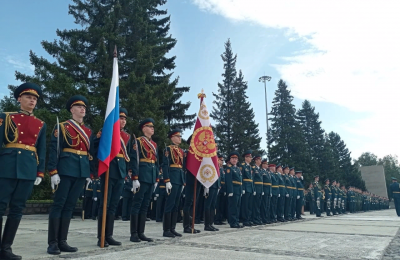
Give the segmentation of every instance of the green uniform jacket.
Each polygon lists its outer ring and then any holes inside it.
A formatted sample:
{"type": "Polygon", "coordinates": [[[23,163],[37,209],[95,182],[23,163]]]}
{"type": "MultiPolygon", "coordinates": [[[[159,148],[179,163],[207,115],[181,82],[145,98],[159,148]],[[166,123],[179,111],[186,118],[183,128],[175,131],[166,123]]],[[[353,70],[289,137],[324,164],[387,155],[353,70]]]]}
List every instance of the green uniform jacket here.
{"type": "Polygon", "coordinates": [[[240,166],[240,172],[241,170],[243,180],[242,185],[242,189],[246,191],[245,192],[249,193],[253,193],[254,189],[253,184],[252,172],[252,168],[251,165],[244,163],[243,162],[240,166]]]}
{"type": "Polygon", "coordinates": [[[272,184],[271,173],[266,169],[262,169],[263,185],[264,196],[270,196],[272,193],[272,184]]]}
{"type": "Polygon", "coordinates": [[[299,198],[302,199],[304,198],[304,186],[302,180],[296,177],[294,177],[296,180],[296,185],[297,195],[301,197],[299,198]]]}
{"type": "Polygon", "coordinates": [[[159,172],[159,162],[157,149],[157,145],[154,141],[150,140],[143,136],[137,138],[137,142],[133,141],[131,153],[130,160],[132,172],[132,176],[133,180],[138,180],[142,182],[154,184],[156,182],[157,176],[159,172]]]}
{"type": "Polygon", "coordinates": [[[281,196],[285,197],[288,192],[285,185],[285,176],[283,176],[280,174],[278,174],[279,188],[279,189],[281,196]]]}
{"type": "Polygon", "coordinates": [[[391,197],[393,198],[400,199],[400,184],[397,182],[393,182],[390,186],[391,197]]]}
{"type": "Polygon", "coordinates": [[[291,182],[292,192],[292,197],[296,198],[297,196],[297,188],[296,181],[297,181],[295,176],[289,175],[289,178],[291,182]]]}
{"type": "Polygon", "coordinates": [[[284,178],[286,189],[286,194],[289,194],[289,198],[293,197],[293,190],[292,183],[290,179],[289,175],[284,174],[286,175],[283,176],[284,178]]]}
{"type": "Polygon", "coordinates": [[[253,176],[254,190],[256,193],[257,194],[261,194],[263,191],[263,182],[262,169],[256,166],[253,166],[253,176]]]}
{"type": "Polygon", "coordinates": [[[225,183],[227,191],[227,195],[228,194],[232,193],[238,195],[242,194],[242,189],[241,185],[242,181],[242,176],[240,170],[237,166],[230,166],[226,168],[225,173],[225,183]]]}
{"type": "Polygon", "coordinates": [[[225,191],[226,193],[225,177],[225,171],[223,167],[220,167],[220,179],[219,177],[220,183],[220,188],[221,186],[220,192],[222,192],[222,195],[225,191]]]}
{"type": "Polygon", "coordinates": [[[183,162],[184,158],[184,151],[176,145],[169,145],[164,152],[163,163],[162,165],[164,181],[165,183],[170,181],[172,184],[181,185],[185,185],[185,175],[183,169],[183,167],[186,163],[183,162]]]}
{"type": "Polygon", "coordinates": [[[325,201],[328,201],[330,199],[332,202],[332,192],[329,185],[325,185],[324,187],[325,197],[325,201]]]}
{"type": "Polygon", "coordinates": [[[23,111],[18,112],[4,113],[0,113],[0,148],[4,143],[4,145],[0,150],[0,163],[1,167],[0,172],[0,177],[3,178],[34,180],[38,177],[44,177],[46,150],[46,124],[42,121],[34,116],[29,116],[23,111]],[[20,147],[6,147],[15,145],[20,147]],[[24,149],[29,145],[30,149],[24,149]],[[36,148],[36,152],[32,150],[36,148]]]}
{"type": "Polygon", "coordinates": [[[317,198],[320,198],[321,200],[322,196],[321,191],[319,186],[318,183],[319,182],[313,182],[314,198],[316,202],[317,198]]]}
{"type": "Polygon", "coordinates": [[[272,195],[277,196],[280,194],[279,183],[279,178],[280,180],[279,173],[275,172],[276,173],[271,173],[272,187],[271,185],[272,189],[272,195]]]}

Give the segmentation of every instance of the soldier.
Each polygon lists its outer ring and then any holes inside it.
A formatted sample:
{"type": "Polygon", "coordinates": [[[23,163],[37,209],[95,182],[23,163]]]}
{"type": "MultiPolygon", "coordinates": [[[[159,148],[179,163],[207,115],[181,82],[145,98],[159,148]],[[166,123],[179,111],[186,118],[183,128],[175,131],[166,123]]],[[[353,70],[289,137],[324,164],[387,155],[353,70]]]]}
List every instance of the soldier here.
{"type": "Polygon", "coordinates": [[[332,215],[337,215],[337,195],[336,184],[336,180],[332,180],[330,187],[331,193],[332,193],[331,198],[331,207],[332,215]]]}
{"type": "Polygon", "coordinates": [[[94,175],[96,176],[92,182],[93,193],[92,212],[92,220],[96,220],[98,216],[99,202],[99,198],[101,197],[101,193],[100,180],[97,176],[97,174],[94,175]]]}
{"type": "Polygon", "coordinates": [[[226,201],[226,192],[225,177],[225,173],[223,165],[224,161],[224,159],[222,155],[218,155],[218,160],[220,172],[221,186],[221,188],[217,196],[216,211],[216,215],[214,224],[216,225],[220,225],[224,224],[223,221],[225,213],[226,201]]]}
{"type": "Polygon", "coordinates": [[[292,182],[290,179],[289,175],[288,175],[290,170],[289,166],[285,166],[283,169],[284,173],[284,175],[282,176],[285,182],[286,190],[285,200],[284,209],[284,218],[286,221],[290,221],[292,220],[291,215],[291,202],[293,194],[293,189],[292,182]]]}
{"type": "Polygon", "coordinates": [[[0,223],[0,242],[1,246],[0,259],[22,259],[21,256],[13,254],[11,247],[22,217],[22,212],[31,193],[34,185],[39,185],[44,177],[45,160],[46,152],[46,124],[32,114],[38,99],[42,94],[42,90],[38,85],[31,83],[24,83],[17,88],[14,92],[14,96],[20,104],[20,108],[18,112],[4,112],[0,114],[0,148],[1,152],[0,159],[1,164],[0,179],[0,212],[1,216],[0,223]],[[9,207],[9,213],[5,224],[3,237],[1,241],[2,218],[7,208],[7,204],[9,207]]]}
{"type": "Polygon", "coordinates": [[[269,169],[271,173],[271,178],[272,184],[271,189],[272,187],[271,207],[271,219],[273,223],[277,223],[277,208],[278,200],[280,196],[279,183],[280,176],[279,175],[276,171],[276,165],[274,164],[270,164],[269,167],[269,169]]]}
{"type": "MultiPolygon", "coordinates": [[[[159,165],[157,144],[151,139],[154,133],[154,121],[152,118],[148,118],[141,121],[138,128],[143,132],[144,136],[136,138],[133,143],[133,147],[131,155],[132,175],[133,180],[132,183],[132,190],[134,194],[132,205],[130,223],[131,242],[139,242],[144,241],[153,242],[153,239],[149,238],[144,235],[145,227],[147,216],[147,212],[153,191],[159,171],[159,165]]],[[[172,186],[170,182],[166,182],[166,187],[170,190],[172,186]]]]}
{"type": "Polygon", "coordinates": [[[321,214],[321,206],[320,208],[321,203],[321,199],[322,195],[321,194],[321,190],[319,186],[319,176],[317,175],[315,176],[314,177],[313,188],[314,192],[315,206],[316,217],[322,217],[321,214]]]}
{"type": "Polygon", "coordinates": [[[298,219],[295,217],[296,211],[297,191],[297,182],[296,180],[294,167],[291,167],[289,171],[289,177],[291,182],[292,192],[291,204],[290,215],[292,221],[294,221],[298,219]]]}
{"type": "Polygon", "coordinates": [[[332,192],[329,183],[330,185],[330,183],[329,179],[326,179],[325,182],[324,190],[325,194],[325,204],[326,212],[327,216],[332,216],[331,211],[331,210],[332,192]]]}
{"type": "Polygon", "coordinates": [[[56,125],[51,136],[49,159],[48,167],[51,178],[51,185],[54,192],[54,201],[49,215],[48,242],[49,246],[47,250],[49,254],[57,255],[61,252],[77,252],[78,248],[69,246],[67,242],[67,237],[72,214],[73,210],[85,181],[90,179],[90,174],[92,173],[90,160],[92,160],[93,149],[92,140],[92,132],[88,127],[84,125],[83,119],[86,115],[87,99],[79,94],[70,98],[66,105],[66,109],[70,111],[72,115],[72,119],[66,121],[56,125]]]}
{"type": "Polygon", "coordinates": [[[304,194],[304,188],[302,176],[302,171],[297,171],[295,172],[296,176],[296,188],[297,192],[296,201],[296,219],[301,220],[299,219],[303,219],[301,216],[301,212],[303,204],[304,194]]]}
{"type": "Polygon", "coordinates": [[[347,192],[345,188],[345,185],[343,185],[341,186],[342,198],[342,213],[344,214],[348,214],[346,213],[347,197],[347,192]]]}
{"type": "Polygon", "coordinates": [[[337,202],[337,212],[338,214],[342,214],[341,208],[342,206],[342,193],[340,189],[340,182],[338,181],[336,182],[336,186],[337,202]]]}
{"type": "Polygon", "coordinates": [[[132,204],[133,194],[131,190],[132,188],[132,173],[133,172],[129,171],[127,176],[125,177],[123,189],[122,194],[123,199],[122,212],[122,221],[129,221],[130,219],[130,210],[132,206],[132,204]]]}
{"type": "Polygon", "coordinates": [[[168,195],[166,200],[164,212],[163,227],[163,236],[168,237],[183,236],[175,231],[178,214],[178,209],[180,197],[184,183],[185,183],[184,176],[183,165],[184,167],[184,154],[183,150],[179,146],[182,138],[180,129],[174,129],[168,133],[168,138],[170,138],[173,144],[169,146],[165,149],[163,161],[163,168],[164,182],[166,185],[166,191],[168,195]]]}
{"type": "Polygon", "coordinates": [[[155,198],[157,202],[156,205],[156,222],[162,222],[164,209],[165,207],[165,203],[167,194],[166,193],[164,180],[162,170],[161,170],[159,174],[159,178],[155,179],[158,184],[155,190],[155,198]]]}
{"type": "Polygon", "coordinates": [[[84,212],[85,212],[84,217],[86,219],[88,219],[92,217],[92,206],[93,194],[93,190],[92,175],[90,178],[90,181],[87,181],[84,192],[85,194],[83,206],[84,212]]]}
{"type": "Polygon", "coordinates": [[[262,223],[267,224],[271,224],[271,215],[270,211],[272,192],[272,185],[271,174],[268,168],[268,163],[267,159],[263,159],[265,160],[262,160],[262,168],[263,188],[262,200],[261,209],[261,215],[262,223]]]}
{"type": "Polygon", "coordinates": [[[255,166],[253,166],[253,176],[254,190],[255,194],[253,197],[253,207],[252,218],[252,222],[257,225],[262,225],[260,212],[263,193],[263,175],[261,167],[260,169],[261,163],[261,156],[255,156],[253,159],[255,163],[255,166]]]}
{"type": "Polygon", "coordinates": [[[254,223],[251,222],[252,202],[252,198],[254,194],[254,189],[252,175],[252,168],[250,164],[252,160],[252,150],[248,150],[242,155],[246,161],[241,164],[240,168],[243,179],[242,188],[241,209],[241,217],[243,220],[243,226],[252,226],[254,223]]]}
{"type": "Polygon", "coordinates": [[[392,178],[392,183],[390,186],[390,188],[391,196],[394,201],[394,203],[397,215],[400,217],[400,184],[397,182],[397,178],[393,177],[392,178]]]}
{"type": "Polygon", "coordinates": [[[310,214],[311,215],[315,214],[315,198],[314,194],[313,183],[310,183],[307,192],[309,206],[310,214]]]}
{"type": "MultiPolygon", "coordinates": [[[[124,180],[127,175],[128,177],[128,172],[132,173],[129,162],[130,162],[131,146],[131,137],[124,129],[128,113],[125,108],[119,108],[119,115],[121,148],[118,155],[110,162],[109,169],[109,178],[107,198],[107,209],[104,246],[107,247],[110,245],[120,246],[121,242],[114,240],[112,236],[113,236],[114,223],[115,217],[122,193],[124,185],[124,180]]],[[[97,245],[101,247],[102,216],[103,218],[103,196],[100,196],[97,237],[98,241],[97,245]]],[[[94,140],[94,148],[97,155],[97,152],[102,131],[101,129],[94,140]]],[[[100,176],[101,193],[104,194],[105,182],[105,173],[100,176]]]]}
{"type": "Polygon", "coordinates": [[[235,151],[229,154],[228,158],[230,163],[225,172],[225,182],[227,190],[228,198],[228,209],[229,223],[231,228],[240,228],[244,227],[239,224],[239,215],[241,202],[242,188],[242,177],[240,169],[236,166],[238,162],[239,152],[235,151]]]}
{"type": "Polygon", "coordinates": [[[281,222],[286,222],[288,221],[284,219],[284,208],[285,198],[288,194],[286,189],[283,170],[281,165],[279,163],[276,168],[278,174],[274,176],[278,177],[277,178],[279,183],[279,192],[277,208],[277,220],[281,222]]]}
{"type": "MultiPolygon", "coordinates": [[[[205,203],[204,208],[205,219],[204,226],[204,230],[207,231],[219,231],[219,229],[218,229],[213,226],[215,213],[215,208],[217,199],[217,195],[219,190],[221,187],[221,179],[223,176],[223,170],[221,175],[221,169],[220,171],[220,175],[217,181],[215,181],[213,185],[209,188],[204,188],[205,203]]],[[[220,169],[222,168],[223,160],[223,158],[218,160],[219,165],[220,169]]],[[[218,155],[218,158],[221,158],[221,155],[218,155]]]]}
{"type": "MultiPolygon", "coordinates": [[[[185,196],[185,200],[183,208],[183,223],[184,233],[192,233],[190,211],[192,207],[196,205],[196,202],[194,202],[194,186],[196,181],[196,199],[197,201],[199,197],[201,184],[191,172],[187,170],[186,164],[186,160],[184,160],[185,164],[185,175],[186,185],[184,190],[185,196]]],[[[190,146],[191,144],[192,134],[187,140],[187,144],[190,146]]],[[[194,233],[200,233],[200,230],[194,229],[194,233]]],[[[196,216],[191,216],[194,217],[196,216]]]]}

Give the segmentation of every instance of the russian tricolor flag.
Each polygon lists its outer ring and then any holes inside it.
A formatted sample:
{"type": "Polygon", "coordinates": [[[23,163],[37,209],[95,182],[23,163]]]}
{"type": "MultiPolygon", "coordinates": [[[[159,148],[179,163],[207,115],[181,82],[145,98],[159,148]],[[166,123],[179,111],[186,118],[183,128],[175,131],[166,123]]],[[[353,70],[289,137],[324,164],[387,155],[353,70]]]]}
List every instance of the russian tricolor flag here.
{"type": "Polygon", "coordinates": [[[98,152],[99,165],[98,170],[98,176],[99,176],[108,170],[110,163],[120,151],[121,147],[120,136],[119,106],[119,81],[118,66],[117,53],[116,48],[114,52],[113,67],[113,72],[111,85],[109,93],[104,125],[102,131],[98,152]]]}

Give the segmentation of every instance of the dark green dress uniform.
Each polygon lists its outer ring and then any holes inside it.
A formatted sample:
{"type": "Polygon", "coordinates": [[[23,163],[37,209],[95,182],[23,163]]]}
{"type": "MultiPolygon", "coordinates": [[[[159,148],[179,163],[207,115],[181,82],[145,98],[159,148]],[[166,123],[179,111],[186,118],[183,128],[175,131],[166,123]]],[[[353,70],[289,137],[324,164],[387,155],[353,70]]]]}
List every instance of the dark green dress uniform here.
{"type": "MultiPolygon", "coordinates": [[[[133,180],[138,180],[140,183],[140,189],[134,195],[132,205],[130,226],[131,236],[130,241],[135,242],[139,242],[142,240],[151,242],[153,240],[145,236],[144,233],[147,216],[147,212],[153,192],[154,187],[159,171],[158,149],[156,143],[152,140],[144,136],[142,136],[133,141],[132,149],[130,159],[133,180]]],[[[149,118],[142,121],[139,126],[139,130],[146,126],[154,126],[154,119],[149,118]]]]}
{"type": "MultiPolygon", "coordinates": [[[[31,194],[35,181],[37,177],[43,178],[44,174],[46,151],[46,124],[27,111],[20,110],[17,112],[5,112],[0,114],[0,161],[1,165],[0,176],[0,242],[1,240],[2,218],[9,205],[9,210],[2,240],[0,256],[1,259],[20,259],[19,256],[13,254],[11,248],[22,216],[22,212],[25,207],[26,201],[31,194]]],[[[24,83],[13,92],[16,99],[23,95],[31,95],[39,98],[41,91],[40,87],[32,83],[24,83]]]]}
{"type": "Polygon", "coordinates": [[[130,219],[130,212],[132,205],[133,194],[132,189],[132,179],[130,175],[129,174],[125,177],[124,184],[122,194],[123,199],[122,214],[122,220],[125,221],[129,221],[130,219]]]}
{"type": "Polygon", "coordinates": [[[101,195],[101,189],[100,180],[99,178],[95,178],[92,182],[93,193],[93,197],[92,214],[92,219],[95,220],[97,219],[99,212],[99,202],[101,195]]]}
{"type": "MultiPolygon", "coordinates": [[[[171,145],[165,148],[162,167],[163,171],[164,181],[165,184],[169,182],[172,184],[172,188],[166,200],[164,212],[163,229],[164,231],[163,236],[172,237],[179,236],[183,236],[175,231],[178,214],[178,208],[183,185],[185,184],[184,173],[183,169],[184,163],[184,152],[179,146],[175,145],[171,145]]],[[[178,129],[176,129],[169,132],[168,137],[171,138],[176,135],[180,135],[182,131],[178,129]]]]}
{"type": "MultiPolygon", "coordinates": [[[[56,125],[52,133],[51,138],[48,169],[51,176],[58,174],[60,178],[60,182],[54,194],[54,201],[49,216],[48,242],[49,246],[47,252],[50,254],[58,254],[61,252],[76,252],[78,249],[67,244],[67,237],[72,213],[86,179],[90,177],[92,170],[90,161],[93,148],[92,141],[93,140],[92,131],[87,126],[72,119],[59,124],[59,133],[56,125]],[[59,146],[59,154],[58,156],[57,145],[59,146]]],[[[69,111],[74,105],[87,106],[87,101],[85,97],[77,95],[70,98],[66,106],[69,111]]]]}
{"type": "MultiPolygon", "coordinates": [[[[271,208],[271,218],[272,222],[276,223],[277,221],[277,209],[278,199],[280,195],[279,183],[280,175],[279,173],[275,172],[276,173],[271,173],[272,189],[271,208]]],[[[275,167],[275,165],[274,164],[270,164],[269,167],[275,167]]]]}
{"type": "Polygon", "coordinates": [[[156,210],[156,222],[162,222],[164,211],[166,198],[167,194],[166,193],[166,189],[163,176],[162,171],[160,171],[159,176],[156,181],[158,182],[158,184],[155,191],[155,196],[157,197],[156,210]]]}
{"type": "MultiPolygon", "coordinates": [[[[117,209],[123,190],[125,177],[128,176],[128,172],[131,172],[130,156],[131,152],[131,136],[127,132],[120,128],[120,139],[121,147],[119,152],[109,164],[109,171],[107,199],[107,204],[105,236],[105,248],[109,245],[121,245],[121,242],[113,240],[113,236],[114,222],[117,209]]],[[[98,240],[98,246],[100,246],[101,233],[102,229],[103,205],[103,195],[100,198],[98,224],[98,232],[97,236],[98,240]]],[[[97,155],[102,131],[100,130],[94,139],[94,150],[97,155]]],[[[102,174],[100,177],[101,189],[102,193],[104,194],[106,174],[102,174]]],[[[119,108],[119,117],[122,117],[126,119],[128,114],[126,108],[119,108]]]]}
{"type": "Polygon", "coordinates": [[[214,225],[222,225],[225,214],[226,202],[227,204],[226,195],[225,175],[225,171],[224,167],[220,167],[220,179],[221,187],[219,193],[218,191],[216,206],[216,212],[214,225]]]}
{"type": "MultiPolygon", "coordinates": [[[[280,196],[278,199],[277,212],[277,220],[282,222],[286,222],[286,220],[284,218],[284,212],[285,198],[287,193],[288,195],[287,190],[285,184],[284,176],[279,173],[276,176],[278,179],[279,184],[280,196]]],[[[277,168],[281,167],[282,166],[278,165],[277,168]]]]}
{"type": "MultiPolygon", "coordinates": [[[[291,181],[292,193],[291,207],[290,212],[290,216],[292,220],[298,220],[295,218],[296,210],[296,204],[297,196],[296,181],[296,177],[293,175],[289,175],[290,181],[291,181]]],[[[291,168],[291,170],[293,169],[294,171],[294,168],[291,168]]]]}
{"type": "Polygon", "coordinates": [[[284,219],[288,221],[291,221],[291,200],[293,196],[293,190],[292,183],[288,174],[284,174],[286,175],[283,175],[283,180],[284,178],[286,188],[286,192],[284,208],[284,219]],[[288,195],[290,196],[287,196],[288,195]]]}
{"type": "MultiPolygon", "coordinates": [[[[240,169],[235,165],[229,165],[225,171],[225,183],[227,191],[228,199],[228,221],[231,228],[239,228],[243,227],[239,224],[239,215],[241,202],[242,190],[242,175],[240,169]]],[[[235,156],[237,157],[240,155],[236,152],[232,152],[228,158],[231,158],[235,156]]]]}
{"type": "Polygon", "coordinates": [[[208,195],[205,199],[204,204],[204,216],[205,214],[204,230],[209,231],[219,231],[219,229],[218,229],[213,226],[215,214],[215,210],[217,199],[217,195],[221,187],[221,177],[222,179],[221,172],[219,177],[209,189],[209,191],[208,195]]]}
{"type": "Polygon", "coordinates": [[[256,194],[253,198],[253,207],[252,218],[252,222],[257,225],[262,225],[261,212],[261,207],[263,188],[263,172],[261,168],[257,166],[253,166],[253,177],[254,189],[256,193],[256,194]]]}
{"type": "Polygon", "coordinates": [[[392,179],[393,183],[390,186],[391,197],[393,198],[397,215],[400,217],[400,184],[398,183],[396,178],[392,177],[392,179]]]}
{"type": "Polygon", "coordinates": [[[322,195],[321,190],[319,186],[319,183],[315,181],[316,182],[313,182],[314,197],[315,201],[315,212],[317,217],[321,217],[321,203],[322,195]]]}
{"type": "MultiPolygon", "coordinates": [[[[326,212],[327,216],[331,216],[331,208],[332,194],[330,186],[327,183],[324,187],[325,197],[325,204],[326,212]]],[[[328,178],[325,182],[329,181],[328,178]]]]}
{"type": "MultiPolygon", "coordinates": [[[[252,199],[254,190],[252,174],[252,169],[251,165],[246,163],[242,163],[240,166],[242,177],[243,182],[242,183],[242,192],[243,194],[241,200],[241,212],[240,217],[243,221],[243,225],[246,226],[250,226],[252,225],[251,221],[252,203],[252,199]]],[[[243,157],[247,155],[251,155],[252,151],[251,150],[244,152],[243,157]]]]}
{"type": "MultiPolygon", "coordinates": [[[[296,181],[296,188],[297,194],[296,199],[296,218],[298,219],[302,219],[301,214],[303,204],[304,196],[304,186],[302,181],[300,177],[299,176],[295,176],[297,177],[294,177],[296,181]],[[297,198],[297,195],[298,196],[300,197],[297,198]]],[[[303,173],[300,171],[296,171],[296,175],[303,173]]]]}
{"type": "Polygon", "coordinates": [[[331,210],[333,215],[337,215],[337,204],[338,202],[337,197],[337,193],[336,186],[332,183],[336,181],[333,180],[331,185],[330,186],[331,194],[332,192],[331,199],[331,204],[332,202],[331,210]]]}
{"type": "MultiPolygon", "coordinates": [[[[271,186],[272,186],[271,174],[269,170],[270,169],[262,169],[263,189],[264,195],[262,195],[261,217],[263,223],[266,224],[271,224],[271,214],[270,210],[271,204],[272,190],[271,186]]],[[[268,162],[265,160],[263,160],[263,164],[268,162]]]]}

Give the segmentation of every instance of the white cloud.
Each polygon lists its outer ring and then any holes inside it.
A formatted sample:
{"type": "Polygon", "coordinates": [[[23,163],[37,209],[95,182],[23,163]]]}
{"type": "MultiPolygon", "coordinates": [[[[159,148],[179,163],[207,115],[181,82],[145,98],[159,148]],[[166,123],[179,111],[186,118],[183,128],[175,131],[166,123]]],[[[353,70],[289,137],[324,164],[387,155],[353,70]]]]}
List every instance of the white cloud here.
{"type": "Polygon", "coordinates": [[[6,62],[7,62],[12,65],[13,68],[22,70],[27,71],[33,72],[34,70],[34,66],[29,63],[29,61],[23,61],[16,58],[16,57],[15,57],[10,56],[6,57],[6,62]]]}
{"type": "Polygon", "coordinates": [[[288,53],[287,57],[283,57],[283,63],[275,65],[281,76],[289,85],[294,95],[299,98],[335,103],[352,111],[366,112],[370,115],[367,119],[357,120],[342,126],[343,131],[358,136],[357,147],[350,147],[355,157],[364,151],[371,151],[381,156],[389,153],[396,154],[400,145],[400,138],[396,138],[400,131],[400,125],[398,104],[400,96],[400,2],[395,1],[285,1],[248,0],[192,0],[193,3],[203,10],[221,15],[231,20],[257,23],[265,27],[285,30],[288,41],[298,41],[305,42],[311,47],[302,53],[288,53]]]}

